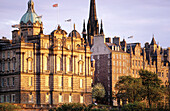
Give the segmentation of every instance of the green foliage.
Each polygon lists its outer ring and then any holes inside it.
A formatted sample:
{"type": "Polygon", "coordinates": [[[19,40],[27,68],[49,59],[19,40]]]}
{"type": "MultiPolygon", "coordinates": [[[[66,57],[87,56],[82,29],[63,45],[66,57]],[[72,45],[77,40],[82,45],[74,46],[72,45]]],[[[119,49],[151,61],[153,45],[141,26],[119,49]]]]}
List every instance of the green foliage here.
{"type": "Polygon", "coordinates": [[[118,111],[118,109],[110,109],[112,108],[108,105],[95,105],[91,104],[87,106],[82,104],[76,103],[70,103],[68,104],[64,104],[60,107],[59,107],[56,109],[51,109],[48,111],[118,111]]]}
{"type": "Polygon", "coordinates": [[[97,83],[93,88],[92,93],[93,99],[94,97],[97,101],[102,99],[105,95],[105,90],[102,84],[101,83],[97,83]]]}
{"type": "Polygon", "coordinates": [[[0,103],[0,111],[18,111],[16,110],[20,109],[20,107],[13,105],[9,103],[0,103]]]}
{"type": "Polygon", "coordinates": [[[127,98],[129,102],[141,101],[142,99],[142,95],[141,97],[144,88],[143,88],[142,84],[142,80],[139,78],[134,78],[130,76],[121,76],[115,86],[115,89],[118,90],[117,97],[123,99],[123,100],[127,100],[127,98]]]}
{"type": "Polygon", "coordinates": [[[145,111],[145,105],[141,103],[137,102],[133,102],[135,103],[131,103],[124,105],[122,109],[120,110],[123,111],[145,111]]]}
{"type": "Polygon", "coordinates": [[[79,103],[71,103],[69,104],[64,104],[60,107],[57,108],[56,111],[84,111],[86,108],[86,106],[79,103]]]}
{"type": "Polygon", "coordinates": [[[161,85],[162,81],[158,78],[157,74],[154,73],[146,70],[140,70],[139,73],[140,77],[142,80],[142,85],[144,86],[143,97],[144,99],[148,100],[149,106],[151,107],[152,102],[155,103],[162,99],[163,95],[163,91],[161,87],[161,85]]]}

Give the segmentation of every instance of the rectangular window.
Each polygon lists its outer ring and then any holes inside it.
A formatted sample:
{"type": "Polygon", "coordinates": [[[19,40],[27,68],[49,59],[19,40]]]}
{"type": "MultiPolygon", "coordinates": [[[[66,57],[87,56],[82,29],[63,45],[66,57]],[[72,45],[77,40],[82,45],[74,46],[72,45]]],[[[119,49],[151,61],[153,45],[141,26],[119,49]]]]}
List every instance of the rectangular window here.
{"type": "Polygon", "coordinates": [[[162,71],[162,77],[164,77],[164,73],[162,71]]]}
{"type": "Polygon", "coordinates": [[[9,104],[10,100],[10,96],[8,94],[6,97],[6,102],[8,102],[9,104]]]}
{"type": "Polygon", "coordinates": [[[60,75],[58,78],[58,86],[61,87],[62,87],[62,77],[60,75]]]}
{"type": "Polygon", "coordinates": [[[10,58],[10,52],[9,51],[7,52],[8,58],[10,58]]]}
{"type": "Polygon", "coordinates": [[[108,54],[108,58],[110,58],[110,54],[108,54]]]}
{"type": "Polygon", "coordinates": [[[72,85],[72,78],[70,76],[68,79],[68,87],[70,87],[71,89],[72,85]]]}
{"type": "Polygon", "coordinates": [[[31,71],[32,71],[32,61],[28,61],[28,70],[31,71]]]}
{"type": "Polygon", "coordinates": [[[2,58],[5,58],[5,52],[2,53],[2,58]]]}
{"type": "Polygon", "coordinates": [[[80,96],[80,103],[83,103],[84,102],[83,97],[84,96],[80,96]]]}
{"type": "Polygon", "coordinates": [[[32,86],[33,84],[33,77],[29,77],[29,86],[32,86]]]}
{"type": "Polygon", "coordinates": [[[47,75],[45,78],[45,86],[49,86],[49,77],[47,75]]]}
{"type": "Polygon", "coordinates": [[[72,97],[73,96],[69,95],[69,100],[70,104],[72,101],[72,97]]]}
{"type": "Polygon", "coordinates": [[[50,103],[50,94],[48,92],[46,95],[46,101],[45,99],[46,103],[50,103]]]}
{"type": "Polygon", "coordinates": [[[9,78],[7,78],[7,86],[9,86],[9,78]]]}
{"type": "Polygon", "coordinates": [[[169,77],[169,73],[167,73],[167,77],[169,77]]]}
{"type": "Polygon", "coordinates": [[[4,87],[4,78],[1,78],[1,87],[4,87]]]}
{"type": "Polygon", "coordinates": [[[13,51],[13,57],[15,57],[15,53],[17,52],[13,51]]]}
{"type": "Polygon", "coordinates": [[[4,95],[1,95],[1,103],[4,103],[4,95]]]}
{"type": "Polygon", "coordinates": [[[59,96],[59,103],[62,103],[63,102],[63,98],[61,94],[59,96]]]}
{"type": "Polygon", "coordinates": [[[29,94],[29,101],[27,102],[32,103],[33,103],[33,94],[29,94]]]}
{"type": "Polygon", "coordinates": [[[83,79],[80,79],[80,88],[83,88],[83,79]]]}
{"type": "Polygon", "coordinates": [[[15,94],[11,94],[11,102],[14,103],[15,103],[15,94]]]}
{"type": "Polygon", "coordinates": [[[12,77],[12,86],[16,85],[15,84],[15,77],[12,77]]]}
{"type": "Polygon", "coordinates": [[[15,71],[15,62],[13,62],[13,71],[15,71]]]}
{"type": "Polygon", "coordinates": [[[10,62],[8,62],[8,71],[10,71],[10,62]]]}
{"type": "Polygon", "coordinates": [[[2,63],[2,70],[4,73],[5,69],[5,63],[2,63]]]}

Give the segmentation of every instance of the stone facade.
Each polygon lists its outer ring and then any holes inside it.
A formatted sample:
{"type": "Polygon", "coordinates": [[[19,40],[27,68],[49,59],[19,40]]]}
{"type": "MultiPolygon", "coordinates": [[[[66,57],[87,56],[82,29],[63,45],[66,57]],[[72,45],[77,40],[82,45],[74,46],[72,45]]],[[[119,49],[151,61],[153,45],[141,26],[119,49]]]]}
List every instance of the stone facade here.
{"type": "Polygon", "coordinates": [[[95,61],[95,68],[94,79],[95,83],[101,83],[104,85],[106,92],[107,102],[111,104],[112,104],[114,100],[112,100],[113,96],[114,98],[116,94],[115,85],[117,81],[118,81],[120,76],[126,76],[130,75],[133,77],[138,78],[139,76],[139,70],[142,69],[146,70],[151,71],[158,74],[158,76],[166,87],[168,86],[169,76],[169,65],[168,65],[170,61],[168,60],[169,54],[168,49],[170,48],[164,49],[160,47],[160,46],[156,44],[155,40],[153,37],[154,45],[151,41],[151,43],[146,43],[144,47],[142,48],[140,44],[141,43],[131,43],[127,44],[125,40],[121,41],[119,37],[115,37],[113,38],[113,42],[111,42],[111,38],[106,38],[105,40],[105,36],[100,34],[101,35],[98,35],[94,36],[94,44],[91,49],[92,53],[92,56],[95,61]]]}
{"type": "Polygon", "coordinates": [[[49,35],[43,35],[43,24],[40,18],[38,19],[35,16],[39,17],[35,13],[33,0],[29,0],[28,5],[28,10],[26,14],[21,18],[20,24],[17,30],[12,31],[12,40],[9,40],[4,37],[0,40],[0,84],[0,102],[6,102],[26,104],[50,104],[52,105],[66,103],[78,103],[90,104],[92,101],[91,93],[92,87],[92,81],[94,70],[94,66],[91,65],[91,56],[90,47],[85,42],[85,41],[75,29],[67,36],[67,31],[62,30],[60,26],[49,35]],[[28,15],[30,14],[36,15],[34,16],[28,15]],[[34,17],[36,18],[30,18],[34,17]]]}

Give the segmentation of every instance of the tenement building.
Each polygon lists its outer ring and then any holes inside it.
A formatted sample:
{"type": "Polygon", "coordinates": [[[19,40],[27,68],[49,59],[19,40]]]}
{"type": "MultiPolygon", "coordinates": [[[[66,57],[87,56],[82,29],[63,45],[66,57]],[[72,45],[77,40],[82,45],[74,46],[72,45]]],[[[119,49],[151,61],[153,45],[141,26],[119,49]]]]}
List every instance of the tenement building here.
{"type": "Polygon", "coordinates": [[[106,102],[116,105],[115,103],[116,103],[120,104],[120,100],[113,99],[117,93],[115,89],[115,85],[117,81],[118,81],[120,76],[127,76],[129,75],[133,77],[138,78],[139,76],[139,70],[142,69],[146,70],[151,71],[158,74],[159,78],[163,81],[163,85],[168,86],[169,76],[170,51],[170,48],[164,49],[159,46],[156,42],[154,36],[153,37],[151,43],[146,42],[144,47],[141,47],[141,43],[126,43],[125,39],[122,40],[124,41],[120,41],[120,37],[113,37],[112,39],[109,37],[105,38],[102,21],[100,27],[100,31],[99,33],[99,28],[97,16],[96,11],[96,5],[95,0],[91,0],[90,8],[89,21],[87,26],[88,37],[88,41],[91,47],[92,55],[92,59],[96,60],[95,61],[95,65],[94,82],[97,83],[101,83],[104,85],[106,92],[106,102]]]}
{"type": "MultiPolygon", "coordinates": [[[[1,103],[6,102],[26,104],[36,104],[40,105],[47,104],[56,105],[54,104],[71,103],[80,103],[91,104],[92,100],[91,92],[92,88],[91,86],[94,69],[94,65],[91,65],[91,54],[90,47],[76,30],[74,24],[74,30],[67,35],[67,32],[60,27],[60,24],[57,29],[53,31],[48,35],[43,35],[43,23],[40,18],[36,13],[34,9],[34,2],[31,0],[29,0],[28,5],[28,9],[21,19],[17,29],[12,31],[12,40],[7,39],[5,36],[0,39],[0,101],[1,103]]],[[[84,33],[83,36],[87,36],[84,33]]]]}

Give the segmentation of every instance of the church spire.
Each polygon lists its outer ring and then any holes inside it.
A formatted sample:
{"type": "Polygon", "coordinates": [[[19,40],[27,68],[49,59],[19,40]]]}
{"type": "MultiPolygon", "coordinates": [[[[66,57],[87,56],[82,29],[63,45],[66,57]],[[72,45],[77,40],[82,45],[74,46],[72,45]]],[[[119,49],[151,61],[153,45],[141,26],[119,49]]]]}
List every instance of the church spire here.
{"type": "Polygon", "coordinates": [[[96,20],[97,20],[96,6],[95,0],[91,0],[90,7],[90,12],[89,19],[96,20]]]}
{"type": "Polygon", "coordinates": [[[95,0],[91,0],[90,3],[90,11],[89,18],[87,26],[87,31],[88,41],[91,48],[93,44],[93,38],[94,36],[99,34],[99,26],[97,17],[96,8],[96,4],[95,0]]]}

